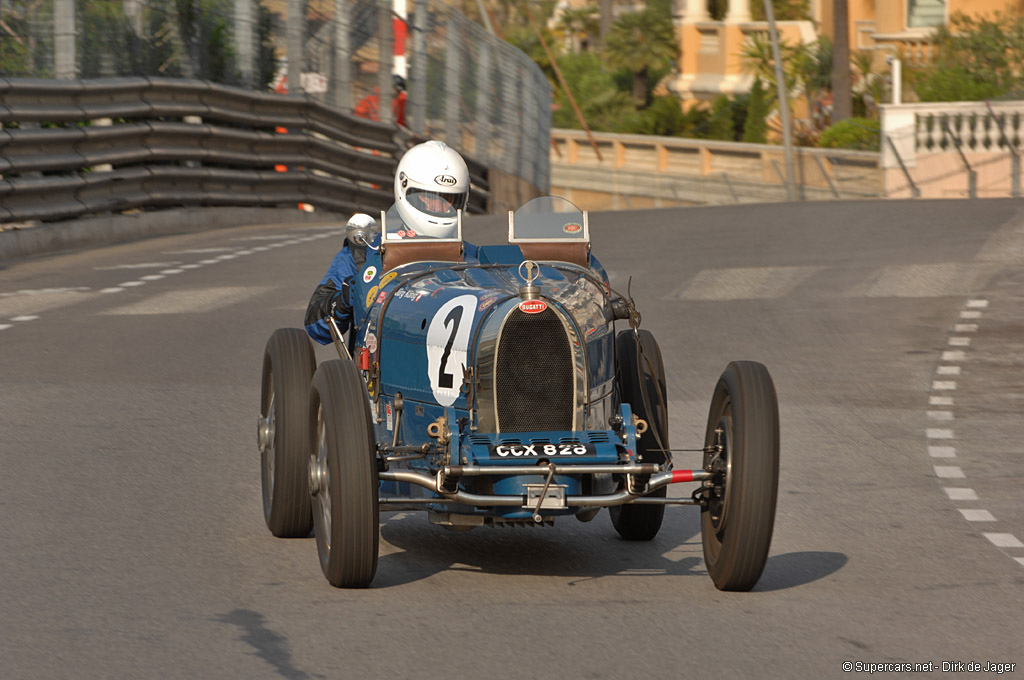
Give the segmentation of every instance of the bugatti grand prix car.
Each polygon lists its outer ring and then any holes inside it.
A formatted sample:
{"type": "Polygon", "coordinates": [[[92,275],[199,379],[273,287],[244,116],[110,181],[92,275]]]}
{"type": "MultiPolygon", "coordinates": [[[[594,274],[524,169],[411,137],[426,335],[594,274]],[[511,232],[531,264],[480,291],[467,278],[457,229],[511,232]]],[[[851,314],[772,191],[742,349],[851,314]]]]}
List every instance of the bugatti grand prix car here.
{"type": "Polygon", "coordinates": [[[717,588],[749,591],[759,579],[766,561],[774,523],[779,463],[778,407],[773,381],[763,364],[747,361],[730,362],[715,385],[703,444],[690,450],[701,465],[685,467],[670,447],[665,370],[654,335],[641,328],[633,300],[616,293],[590,249],[588,215],[564,199],[541,196],[510,214],[508,244],[481,246],[472,262],[465,258],[461,232],[453,239],[420,239],[383,215],[380,246],[367,245],[366,259],[353,285],[354,329],[346,340],[331,322],[339,358],[317,364],[311,343],[303,329],[279,329],[270,336],[264,355],[258,439],[262,462],[263,507],[267,524],[274,536],[303,537],[314,531],[322,569],[329,583],[341,587],[367,587],[377,571],[380,510],[425,510],[431,523],[462,530],[479,526],[548,525],[571,516],[586,522],[607,507],[615,530],[626,540],[651,540],[659,531],[667,505],[698,505],[706,567],[717,588]],[[694,484],[692,494],[666,494],[669,484],[694,484]]]}

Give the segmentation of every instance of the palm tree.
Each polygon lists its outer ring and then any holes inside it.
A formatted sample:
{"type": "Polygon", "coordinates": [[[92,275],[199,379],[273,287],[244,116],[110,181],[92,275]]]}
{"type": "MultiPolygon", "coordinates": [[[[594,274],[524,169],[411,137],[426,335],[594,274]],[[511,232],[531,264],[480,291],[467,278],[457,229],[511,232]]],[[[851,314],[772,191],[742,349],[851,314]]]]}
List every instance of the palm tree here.
{"type": "Polygon", "coordinates": [[[624,14],[614,24],[605,44],[604,52],[607,63],[613,68],[628,68],[633,74],[632,96],[636,105],[642,105],[646,102],[649,72],[664,68],[672,60],[677,57],[677,48],[671,22],[664,21],[659,14],[650,10],[640,12],[624,14]]]}

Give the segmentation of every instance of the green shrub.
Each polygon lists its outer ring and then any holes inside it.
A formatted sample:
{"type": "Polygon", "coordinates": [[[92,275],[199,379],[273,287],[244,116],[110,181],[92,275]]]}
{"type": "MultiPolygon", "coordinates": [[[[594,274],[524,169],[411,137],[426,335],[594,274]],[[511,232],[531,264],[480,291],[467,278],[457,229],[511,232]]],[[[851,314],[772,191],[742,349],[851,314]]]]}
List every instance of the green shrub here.
{"type": "Polygon", "coordinates": [[[861,150],[876,151],[880,150],[880,126],[879,121],[865,118],[850,118],[839,122],[826,129],[822,134],[819,141],[819,146],[829,148],[841,148],[861,150]]]}

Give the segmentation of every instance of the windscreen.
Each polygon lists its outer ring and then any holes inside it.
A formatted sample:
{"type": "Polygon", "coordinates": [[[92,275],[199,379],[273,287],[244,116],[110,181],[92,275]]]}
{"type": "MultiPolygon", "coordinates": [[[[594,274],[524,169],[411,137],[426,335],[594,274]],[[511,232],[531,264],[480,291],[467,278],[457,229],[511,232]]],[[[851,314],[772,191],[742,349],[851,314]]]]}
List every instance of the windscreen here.
{"type": "Polygon", "coordinates": [[[584,213],[567,199],[553,196],[543,196],[534,199],[525,204],[516,211],[511,219],[509,241],[513,243],[528,240],[572,241],[585,242],[589,240],[584,213]]]}

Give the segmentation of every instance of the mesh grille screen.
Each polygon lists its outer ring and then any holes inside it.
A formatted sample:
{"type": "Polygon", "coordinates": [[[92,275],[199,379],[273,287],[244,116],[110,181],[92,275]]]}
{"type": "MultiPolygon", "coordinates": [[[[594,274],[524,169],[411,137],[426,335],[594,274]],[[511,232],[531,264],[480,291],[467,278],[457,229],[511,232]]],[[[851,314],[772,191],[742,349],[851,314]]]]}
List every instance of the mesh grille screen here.
{"type": "Polygon", "coordinates": [[[495,378],[495,395],[499,427],[502,432],[518,432],[572,429],[574,405],[573,359],[567,335],[557,315],[550,308],[538,314],[527,314],[515,308],[506,320],[496,355],[495,378]]]}

